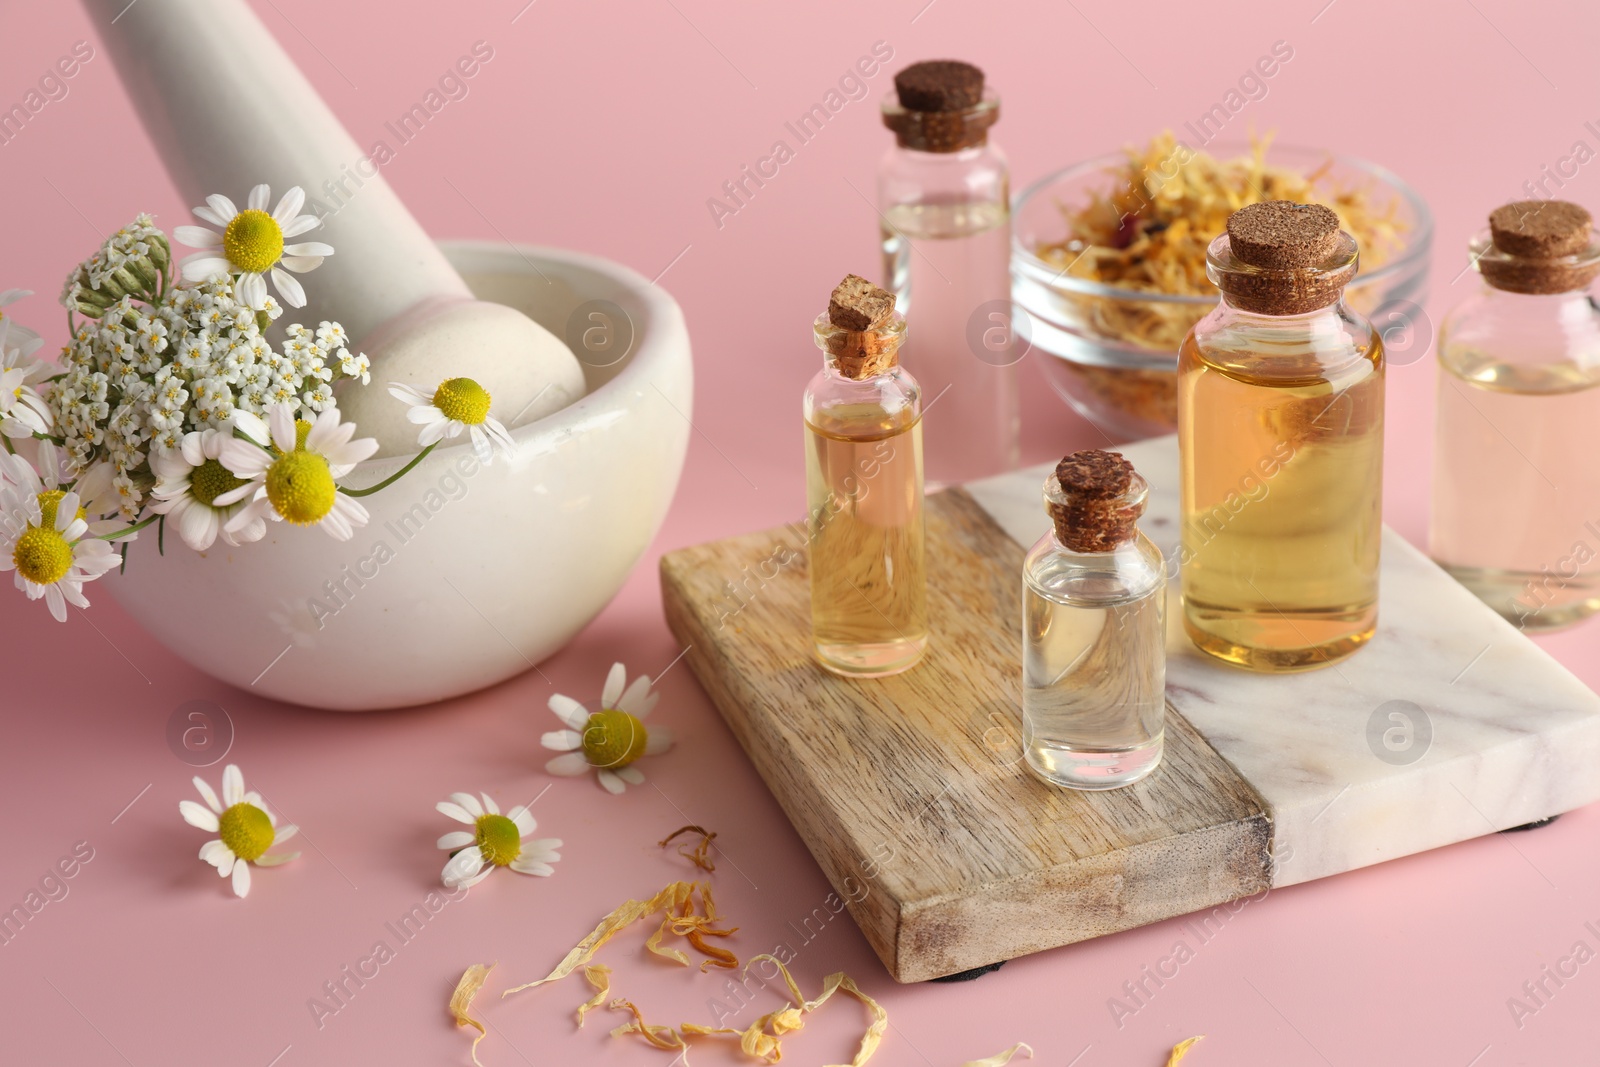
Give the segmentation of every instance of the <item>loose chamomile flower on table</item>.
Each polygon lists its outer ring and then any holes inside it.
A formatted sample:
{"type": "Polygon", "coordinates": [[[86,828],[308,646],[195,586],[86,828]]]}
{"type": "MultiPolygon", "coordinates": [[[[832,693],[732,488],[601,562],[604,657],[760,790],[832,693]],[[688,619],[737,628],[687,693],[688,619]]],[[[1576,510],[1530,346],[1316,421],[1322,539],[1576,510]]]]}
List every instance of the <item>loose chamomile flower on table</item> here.
{"type": "Polygon", "coordinates": [[[89,606],[81,587],[117,566],[121,559],[111,542],[91,536],[76,492],[32,492],[11,485],[0,490],[0,571],[15,570],[15,585],[32,600],[44,598],[54,619],[65,623],[67,603],[85,609],[89,606]]]}
{"type": "Polygon", "coordinates": [[[350,540],[355,527],[365,526],[370,516],[359,502],[339,492],[335,480],[349,473],[356,465],[376,452],[379,444],[372,438],[351,439],[356,428],[354,423],[342,423],[336,407],[320,413],[314,423],[296,422],[294,403],[274,405],[266,422],[247,412],[235,411],[233,424],[249,439],[229,438],[223,442],[219,455],[220,465],[244,483],[213,498],[213,505],[227,506],[246,499],[249,503],[223,525],[223,531],[239,536],[264,517],[300,525],[319,525],[336,540],[350,540]]]}
{"type": "Polygon", "coordinates": [[[219,537],[230,546],[258,540],[265,534],[265,519],[259,515],[236,531],[228,529],[227,524],[249,505],[242,499],[229,504],[217,504],[217,498],[245,485],[245,480],[233,474],[221,462],[222,447],[231,437],[231,433],[208,428],[184,434],[178,448],[155,447],[150,451],[149,464],[158,481],[152,491],[152,512],[169,516],[183,542],[194,551],[206,551],[219,537]]]}
{"type": "Polygon", "coordinates": [[[554,775],[578,776],[593,768],[600,785],[613,794],[622,794],[627,784],[641,785],[646,778],[633,764],[642,756],[663,753],[671,747],[673,739],[669,730],[659,727],[646,728],[642,720],[649,715],[660,695],[650,690],[651,680],[642,674],[627,686],[624,664],[616,662],[610,670],[602,694],[600,711],[591,714],[579,701],[559,693],[550,697],[549,708],[568,729],[544,733],[540,741],[545,748],[565,753],[548,761],[545,770],[554,775]]]}
{"type": "Polygon", "coordinates": [[[536,827],[536,822],[526,806],[519,805],[503,815],[488,793],[480,794],[481,800],[468,793],[457,792],[435,806],[440,813],[474,829],[449,832],[438,839],[438,848],[454,852],[442,871],[442,882],[447,888],[470,887],[480,882],[497,868],[505,867],[522,874],[549,876],[555,872],[551,864],[559,860],[560,839],[525,839],[536,827]]]}
{"type": "Polygon", "coordinates": [[[222,801],[207,783],[197,775],[193,781],[206,806],[189,800],[180,801],[179,810],[186,822],[198,828],[219,834],[218,838],[206,842],[199,851],[199,858],[214,866],[222,878],[232,876],[233,892],[240,898],[247,896],[251,882],[250,865],[276,866],[298,858],[300,852],[267,854],[269,848],[296,835],[299,828],[292,824],[278,826],[276,817],[266,807],[259,793],[246,791],[238,765],[228,764],[222,774],[222,801]]]}
{"type": "Polygon", "coordinates": [[[515,443],[503,425],[490,414],[491,395],[471,378],[459,377],[444,380],[430,396],[404,383],[390,383],[389,393],[409,406],[407,420],[422,427],[418,439],[419,446],[425,447],[458,435],[466,429],[477,457],[485,465],[490,464],[496,450],[508,456],[515,454],[515,443]]]}
{"type": "Polygon", "coordinates": [[[207,205],[193,209],[198,218],[220,228],[220,232],[194,225],[177,226],[173,236],[183,244],[202,250],[182,260],[183,277],[189,281],[204,281],[220,275],[241,275],[236,291],[241,301],[251,309],[263,309],[268,296],[264,276],[270,272],[275,289],[289,306],[300,308],[307,304],[303,287],[288,271],[303,273],[314,269],[335,250],[324,242],[307,242],[285,245],[286,240],[316,228],[321,222],[313,215],[299,213],[306,197],[298,185],[287,191],[270,214],[266,209],[270,200],[270,187],[263,183],[252,188],[245,209],[241,212],[229,198],[221,195],[207,196],[207,205]]]}
{"type": "Polygon", "coordinates": [[[36,385],[50,376],[51,370],[48,365],[28,358],[40,345],[37,335],[23,329],[7,319],[0,318],[0,433],[9,438],[25,438],[47,433],[52,429],[54,420],[50,407],[36,389],[36,385]]]}

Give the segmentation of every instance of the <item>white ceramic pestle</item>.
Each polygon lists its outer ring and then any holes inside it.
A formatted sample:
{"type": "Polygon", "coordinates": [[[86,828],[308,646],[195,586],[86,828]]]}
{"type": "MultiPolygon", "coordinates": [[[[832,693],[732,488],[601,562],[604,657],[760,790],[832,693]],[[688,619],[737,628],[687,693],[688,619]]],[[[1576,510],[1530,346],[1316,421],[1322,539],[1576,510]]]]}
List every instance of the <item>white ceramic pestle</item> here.
{"type": "MultiPolygon", "coordinates": [[[[347,387],[340,395],[341,412],[381,444],[379,456],[416,452],[416,426],[405,421],[405,406],[389,396],[385,385],[398,380],[430,393],[443,379],[464,375],[480,382],[493,396],[493,413],[511,426],[526,423],[566,406],[585,393],[583,368],[561,340],[517,310],[477,300],[378,172],[365,178],[362,185],[317,229],[296,239],[327,242],[336,250],[313,273],[299,277],[308,291],[307,320],[338,319],[373,363],[372,385],[347,387]]],[[[353,170],[365,155],[244,0],[82,0],[176,186],[193,207],[218,192],[242,206],[253,185],[270,183],[273,202],[295,184],[316,198],[325,183],[353,170]]],[[[179,259],[192,251],[175,245],[179,259]]]]}

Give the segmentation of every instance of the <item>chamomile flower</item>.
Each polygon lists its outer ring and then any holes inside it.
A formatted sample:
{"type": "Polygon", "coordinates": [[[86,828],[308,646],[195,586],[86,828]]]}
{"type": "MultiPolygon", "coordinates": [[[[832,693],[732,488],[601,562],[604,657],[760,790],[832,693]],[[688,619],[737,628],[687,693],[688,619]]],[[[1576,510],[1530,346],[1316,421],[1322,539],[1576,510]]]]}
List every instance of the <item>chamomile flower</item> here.
{"type": "Polygon", "coordinates": [[[8,323],[12,342],[25,350],[25,354],[29,354],[42,343],[41,336],[34,331],[22,326],[10,317],[5,310],[10,305],[23,298],[33,295],[32,291],[20,289],[0,290],[0,323],[8,323]]]}
{"type": "Polygon", "coordinates": [[[442,871],[442,881],[447,888],[472,887],[501,866],[523,874],[547,876],[555,873],[551,864],[559,860],[560,839],[525,839],[536,829],[536,822],[526,806],[518,806],[503,815],[487,792],[479,795],[482,801],[468,793],[458,792],[436,805],[437,811],[474,829],[449,832],[438,839],[438,848],[454,852],[442,871]]]}
{"type": "Polygon", "coordinates": [[[627,686],[624,664],[616,662],[610,670],[601,696],[601,710],[591,714],[578,700],[557,693],[549,699],[549,708],[568,728],[546,733],[541,738],[542,747],[564,753],[547,762],[546,771],[559,776],[578,776],[594,768],[600,785],[613,794],[622,794],[627,784],[643,784],[645,776],[632,764],[642,756],[658,754],[671,748],[672,734],[663,727],[646,728],[641,721],[649,715],[660,695],[650,691],[651,680],[642,674],[627,686]]]}
{"type": "Polygon", "coordinates": [[[51,409],[34,386],[48,377],[51,372],[48,365],[27,358],[40,345],[37,335],[23,329],[6,318],[0,318],[0,432],[10,438],[25,438],[48,433],[52,428],[54,421],[51,409]]]}
{"type": "Polygon", "coordinates": [[[219,834],[218,838],[206,842],[199,851],[199,858],[214,866],[221,877],[231,877],[234,894],[241,898],[247,896],[251,882],[250,865],[276,866],[298,858],[299,852],[267,854],[269,848],[296,835],[299,828],[292,824],[278,825],[277,818],[265,805],[259,793],[246,791],[238,765],[228,764],[223,773],[221,802],[207,782],[197,776],[192,781],[205,802],[205,806],[190,800],[181,801],[179,807],[182,818],[192,826],[219,834]]]}
{"type": "Polygon", "coordinates": [[[422,427],[418,439],[419,446],[425,447],[441,440],[456,437],[465,429],[469,432],[472,445],[479,460],[488,466],[497,450],[509,456],[515,453],[516,445],[503,425],[490,415],[491,395],[471,378],[460,377],[444,380],[431,396],[403,383],[390,383],[389,392],[408,406],[407,420],[422,427]]]}
{"type": "Polygon", "coordinates": [[[81,587],[115,567],[121,560],[111,543],[91,536],[76,493],[32,493],[14,486],[0,490],[0,571],[15,571],[15,585],[32,600],[44,598],[54,619],[65,623],[67,603],[85,609],[89,606],[81,587]]]}
{"type": "Polygon", "coordinates": [[[266,211],[270,198],[270,186],[261,183],[252,189],[243,212],[226,196],[210,195],[205,206],[192,209],[198,218],[220,228],[220,232],[192,224],[174,228],[175,239],[200,250],[182,260],[183,277],[189,281],[204,281],[220,275],[241,275],[236,289],[241,301],[251,309],[264,309],[268,298],[265,277],[269,272],[275,288],[286,304],[299,309],[307,304],[303,287],[288,271],[302,274],[315,268],[335,250],[327,244],[313,241],[286,245],[285,241],[318,227],[321,222],[313,215],[299,213],[306,197],[298,185],[287,191],[270,214],[266,211]]]}
{"type": "Polygon", "coordinates": [[[249,439],[232,438],[225,440],[218,455],[222,466],[242,481],[242,485],[214,497],[213,505],[227,506],[240,501],[249,502],[223,526],[225,532],[240,536],[264,517],[300,525],[319,525],[336,540],[350,540],[355,527],[365,526],[370,516],[358,501],[338,491],[336,481],[377,450],[379,444],[372,438],[351,439],[357,427],[352,423],[342,423],[336,407],[320,413],[314,423],[296,422],[294,403],[274,405],[266,422],[247,412],[235,411],[234,426],[249,439]]]}
{"type": "Polygon", "coordinates": [[[208,428],[184,434],[177,449],[157,447],[150,452],[150,467],[157,479],[152,495],[151,511],[169,516],[183,542],[195,551],[206,551],[219,537],[230,546],[258,540],[265,534],[265,518],[258,516],[237,530],[230,530],[227,524],[249,505],[243,499],[230,504],[217,504],[217,498],[243,486],[246,480],[233,474],[221,462],[223,447],[231,439],[231,433],[208,428]]]}

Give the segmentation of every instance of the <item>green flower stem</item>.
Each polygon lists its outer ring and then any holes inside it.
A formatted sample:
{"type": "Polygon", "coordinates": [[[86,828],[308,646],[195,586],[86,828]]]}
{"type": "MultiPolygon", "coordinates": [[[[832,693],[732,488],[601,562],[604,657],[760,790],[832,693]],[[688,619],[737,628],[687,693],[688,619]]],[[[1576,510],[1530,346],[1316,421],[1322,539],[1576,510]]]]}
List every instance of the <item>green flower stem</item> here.
{"type": "Polygon", "coordinates": [[[389,486],[411,471],[415,467],[437,446],[436,442],[426,447],[396,473],[373,486],[353,490],[342,486],[338,487],[339,492],[351,497],[364,497],[377,492],[389,486]]]}
{"type": "Polygon", "coordinates": [[[136,524],[121,530],[97,536],[97,539],[112,541],[131,535],[158,521],[162,517],[158,515],[154,515],[136,524]]]}

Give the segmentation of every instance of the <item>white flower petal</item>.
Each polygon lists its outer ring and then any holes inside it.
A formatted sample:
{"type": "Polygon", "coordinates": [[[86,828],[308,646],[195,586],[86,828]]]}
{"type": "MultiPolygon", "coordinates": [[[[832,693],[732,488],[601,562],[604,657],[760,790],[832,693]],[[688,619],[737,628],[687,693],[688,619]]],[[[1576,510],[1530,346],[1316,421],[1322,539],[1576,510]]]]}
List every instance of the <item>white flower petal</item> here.
{"type": "Polygon", "coordinates": [[[233,856],[231,850],[219,839],[212,839],[200,847],[199,858],[214,867],[220,868],[225,861],[233,856]]]}
{"type": "Polygon", "coordinates": [[[213,194],[206,197],[207,204],[216,218],[220,220],[219,225],[226,226],[239,212],[234,203],[227,197],[220,194],[213,194]]]}
{"type": "Polygon", "coordinates": [[[636,785],[644,784],[645,776],[637,767],[629,766],[617,768],[614,773],[621,779],[629,784],[636,785]]]}
{"type": "Polygon", "coordinates": [[[221,814],[224,809],[213,789],[202,778],[195,776],[192,782],[213,813],[221,814]]]}
{"type": "MultiPolygon", "coordinates": [[[[241,276],[236,288],[239,301],[248,308],[259,310],[264,307],[267,295],[266,283],[262,273],[248,273],[241,276]]],[[[303,302],[292,306],[303,307],[303,302]]]]}
{"type": "Polygon", "coordinates": [[[255,861],[257,865],[265,867],[281,865],[298,858],[302,854],[298,851],[294,852],[262,855],[255,861]]]}
{"type": "Polygon", "coordinates": [[[640,717],[640,711],[643,707],[645,697],[649,693],[651,682],[648,676],[641,674],[628,685],[616,704],[617,708],[640,717]]]}
{"type": "Polygon", "coordinates": [[[548,732],[541,735],[541,745],[548,749],[560,752],[569,752],[581,748],[582,742],[582,735],[578,732],[570,729],[548,732]]]}
{"type": "Polygon", "coordinates": [[[279,844],[296,836],[299,832],[299,827],[295,824],[285,824],[284,826],[275,828],[274,844],[279,844]]]}
{"type": "Polygon", "coordinates": [[[228,764],[224,770],[222,778],[222,791],[221,796],[225,807],[230,807],[241,802],[244,798],[244,784],[240,768],[234,764],[228,764]]]}
{"type": "Polygon", "coordinates": [[[448,888],[453,888],[480,873],[486,865],[480,847],[473,845],[455,854],[444,867],[441,876],[442,882],[448,888]]]}
{"type": "Polygon", "coordinates": [[[604,708],[613,709],[617,707],[617,702],[623,694],[626,677],[624,665],[618,662],[613,665],[608,674],[602,693],[601,703],[604,708]]]}
{"type": "Polygon", "coordinates": [[[303,188],[297,185],[286,190],[272,213],[273,217],[281,226],[286,223],[296,218],[305,201],[305,194],[303,188]]]}
{"type": "Polygon", "coordinates": [[[647,732],[646,755],[655,755],[665,752],[670,749],[674,741],[674,734],[665,727],[651,726],[647,732]]]}
{"type": "Polygon", "coordinates": [[[207,251],[194,254],[185,258],[180,263],[183,279],[193,282],[200,282],[229,275],[231,271],[231,265],[226,259],[207,251]]]}
{"type": "Polygon", "coordinates": [[[476,835],[470,831],[451,831],[438,838],[436,846],[440,849],[454,851],[472,845],[476,839],[476,835]]]}
{"type": "Polygon", "coordinates": [[[522,874],[547,877],[554,873],[554,869],[547,863],[525,856],[520,856],[508,865],[510,869],[522,874]]]}
{"type": "Polygon", "coordinates": [[[320,227],[320,222],[315,215],[300,215],[286,221],[279,220],[283,235],[286,240],[320,227]]]}
{"type": "Polygon", "coordinates": [[[475,825],[477,818],[458,804],[447,801],[436,803],[436,810],[450,819],[469,825],[475,825]]]}
{"type": "Polygon", "coordinates": [[[181,225],[174,228],[173,237],[182,244],[192,248],[205,249],[221,247],[223,242],[222,235],[208,228],[190,225],[181,225]]]}
{"type": "Polygon", "coordinates": [[[247,896],[250,888],[251,880],[250,863],[240,861],[235,863],[232,873],[232,888],[236,896],[243,898],[247,896]]]}
{"type": "Polygon", "coordinates": [[[216,813],[194,801],[184,800],[179,803],[180,813],[186,822],[193,826],[213,833],[219,830],[219,821],[216,813]]]}
{"type": "Polygon", "coordinates": [[[578,776],[586,773],[589,769],[588,761],[582,752],[572,752],[553,758],[544,765],[547,773],[559,776],[578,776]]]}
{"type": "Polygon", "coordinates": [[[625,783],[616,773],[608,769],[600,769],[597,775],[598,783],[612,794],[622,794],[625,789],[625,783]]]}
{"type": "Polygon", "coordinates": [[[488,814],[500,814],[498,807],[489,794],[485,793],[481,793],[484,809],[488,814]]]}
{"type": "Polygon", "coordinates": [[[525,836],[535,830],[537,826],[535,819],[526,805],[519,805],[508,812],[506,816],[516,825],[521,836],[525,836]]]}
{"type": "Polygon", "coordinates": [[[449,795],[449,800],[460,806],[475,818],[484,815],[486,811],[475,795],[464,792],[455,792],[449,795]]]}
{"type": "Polygon", "coordinates": [[[258,184],[251,189],[247,199],[247,209],[265,212],[270,201],[270,187],[266,184],[258,184]]]}
{"type": "Polygon", "coordinates": [[[322,242],[304,242],[285,246],[284,255],[292,257],[314,257],[321,258],[335,254],[332,246],[322,242]]]}
{"type": "Polygon", "coordinates": [[[564,724],[575,730],[582,729],[587,723],[590,713],[582,704],[573,698],[560,694],[555,694],[549,698],[548,707],[564,724]]]}
{"type": "Polygon", "coordinates": [[[275,267],[270,271],[274,286],[287,305],[296,308],[302,308],[306,306],[306,298],[304,289],[298,281],[287,271],[275,267]]]}

